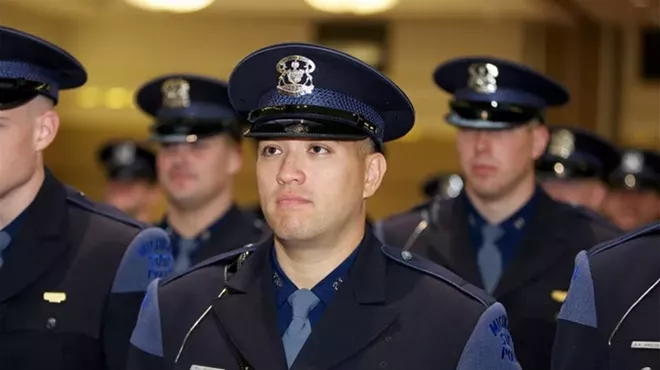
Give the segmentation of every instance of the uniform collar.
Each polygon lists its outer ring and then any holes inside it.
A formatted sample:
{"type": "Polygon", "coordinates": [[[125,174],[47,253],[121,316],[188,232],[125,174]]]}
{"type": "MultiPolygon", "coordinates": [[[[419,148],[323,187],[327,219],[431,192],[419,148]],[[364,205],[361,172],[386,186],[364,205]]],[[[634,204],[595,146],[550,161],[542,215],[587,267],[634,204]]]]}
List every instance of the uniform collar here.
{"type": "MultiPolygon", "coordinates": [[[[366,241],[364,236],[357,248],[337,267],[329,274],[311,289],[314,294],[327,306],[331,302],[334,295],[346,278],[352,266],[361,247],[366,241]]],[[[279,307],[285,303],[290,295],[298,289],[295,285],[286,275],[282,269],[277,259],[274,246],[271,249],[271,264],[273,272],[273,281],[276,291],[277,305],[279,307]]]]}
{"type": "MultiPolygon", "coordinates": [[[[235,204],[232,204],[230,208],[222,215],[194,238],[198,242],[205,242],[209,240],[212,234],[217,233],[226,228],[231,228],[235,221],[241,216],[241,212],[235,204]]],[[[159,227],[166,231],[170,236],[174,244],[175,243],[184,238],[175,230],[175,228],[168,223],[166,214],[159,224],[159,227]]]]}
{"type": "MultiPolygon", "coordinates": [[[[506,232],[518,232],[524,229],[524,227],[529,221],[534,212],[535,206],[540,196],[541,192],[537,184],[530,199],[517,211],[508,218],[499,223],[499,226],[506,232]]],[[[465,197],[468,213],[468,224],[470,229],[479,231],[484,226],[488,224],[488,221],[479,213],[465,192],[465,197]]]]}

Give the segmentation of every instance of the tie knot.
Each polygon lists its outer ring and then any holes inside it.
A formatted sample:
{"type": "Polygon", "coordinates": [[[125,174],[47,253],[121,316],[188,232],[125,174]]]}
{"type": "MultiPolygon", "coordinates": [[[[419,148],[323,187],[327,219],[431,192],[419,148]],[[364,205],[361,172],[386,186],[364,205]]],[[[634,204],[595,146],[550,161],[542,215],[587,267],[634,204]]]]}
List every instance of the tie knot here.
{"type": "Polygon", "coordinates": [[[179,250],[179,252],[184,254],[189,255],[196,249],[197,245],[197,240],[195,239],[191,239],[181,238],[178,244],[179,250]]]}
{"type": "Polygon", "coordinates": [[[310,312],[317,306],[320,301],[318,297],[309,289],[299,289],[293,293],[289,296],[288,301],[291,304],[294,318],[306,319],[310,312]]]}
{"type": "Polygon", "coordinates": [[[481,230],[483,239],[485,243],[494,243],[503,236],[504,230],[498,225],[484,225],[481,230]]]}

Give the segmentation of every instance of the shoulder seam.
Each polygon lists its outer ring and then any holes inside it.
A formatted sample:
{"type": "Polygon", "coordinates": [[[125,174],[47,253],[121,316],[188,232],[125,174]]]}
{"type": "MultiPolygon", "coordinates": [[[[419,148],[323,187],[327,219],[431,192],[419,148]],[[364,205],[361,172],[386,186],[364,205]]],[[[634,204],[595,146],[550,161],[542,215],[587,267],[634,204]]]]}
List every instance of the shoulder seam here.
{"type": "Polygon", "coordinates": [[[593,256],[612,248],[634,239],[638,237],[660,229],[660,222],[656,222],[650,225],[644,226],[636,230],[630,232],[618,238],[604,242],[596,246],[589,252],[589,256],[593,256]]]}
{"type": "MultiPolygon", "coordinates": [[[[381,249],[385,255],[397,262],[403,265],[415,270],[432,276],[442,281],[455,288],[462,293],[482,304],[485,307],[489,307],[493,304],[488,302],[477,295],[464,288],[458,283],[449,278],[433,272],[422,269],[404,260],[403,261],[391,255],[389,250],[386,249],[387,245],[383,245],[381,249]]],[[[407,252],[413,255],[413,253],[406,251],[401,252],[407,252]]]]}
{"type": "MultiPolygon", "coordinates": [[[[96,207],[98,204],[86,198],[83,193],[79,192],[74,189],[69,187],[69,191],[66,197],[67,201],[83,209],[103,217],[119,222],[128,226],[132,226],[138,229],[143,229],[148,226],[139,222],[128,217],[129,216],[123,217],[117,216],[96,207]]],[[[118,209],[117,212],[121,212],[118,209]]]]}
{"type": "Polygon", "coordinates": [[[181,272],[168,277],[162,281],[161,286],[163,286],[173,281],[190,273],[198,270],[212,265],[227,260],[232,257],[239,256],[246,252],[253,252],[258,248],[254,243],[250,243],[240,248],[224,253],[215,256],[200,262],[187,270],[181,272]]]}

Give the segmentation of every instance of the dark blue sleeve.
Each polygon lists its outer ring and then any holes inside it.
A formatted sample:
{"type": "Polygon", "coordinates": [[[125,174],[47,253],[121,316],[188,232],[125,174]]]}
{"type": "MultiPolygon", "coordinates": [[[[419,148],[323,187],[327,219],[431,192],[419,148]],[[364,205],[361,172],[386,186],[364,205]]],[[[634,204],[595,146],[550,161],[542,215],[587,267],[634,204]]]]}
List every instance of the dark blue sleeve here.
{"type": "Polygon", "coordinates": [[[508,317],[504,308],[500,303],[495,303],[486,310],[479,319],[469,339],[465,346],[456,370],[520,370],[521,368],[517,361],[513,343],[509,330],[508,317]]]}
{"type": "Polygon", "coordinates": [[[601,361],[606,360],[605,341],[599,333],[593,280],[587,252],[583,251],[576,256],[575,267],[570,287],[566,299],[563,304],[558,317],[557,331],[552,356],[552,370],[599,370],[601,361]]]}

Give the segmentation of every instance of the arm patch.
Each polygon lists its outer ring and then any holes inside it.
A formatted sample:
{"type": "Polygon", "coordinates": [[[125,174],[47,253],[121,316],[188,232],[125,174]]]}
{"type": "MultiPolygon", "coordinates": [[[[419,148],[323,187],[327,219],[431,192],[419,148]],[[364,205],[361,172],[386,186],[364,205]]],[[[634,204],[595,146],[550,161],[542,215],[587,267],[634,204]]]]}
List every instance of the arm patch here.
{"type": "Polygon", "coordinates": [[[456,370],[520,370],[521,368],[517,361],[512,338],[509,331],[507,314],[503,306],[499,303],[495,303],[486,310],[479,319],[472,333],[465,346],[456,370]]]}
{"type": "Polygon", "coordinates": [[[172,249],[169,237],[166,232],[159,228],[152,227],[142,231],[135,237],[126,250],[117,271],[112,288],[112,293],[123,293],[144,292],[151,281],[157,278],[163,278],[168,276],[172,273],[174,264],[173,259],[172,249]]]}
{"type": "Polygon", "coordinates": [[[139,349],[154,356],[163,357],[163,348],[160,315],[158,293],[159,283],[160,279],[156,279],[149,284],[146,295],[143,300],[137,322],[130,339],[130,343],[139,349]]]}
{"type": "Polygon", "coordinates": [[[597,315],[595,301],[594,289],[587,252],[583,251],[577,255],[572,279],[567,297],[561,308],[558,318],[564,320],[591,327],[597,328],[597,315]]]}

